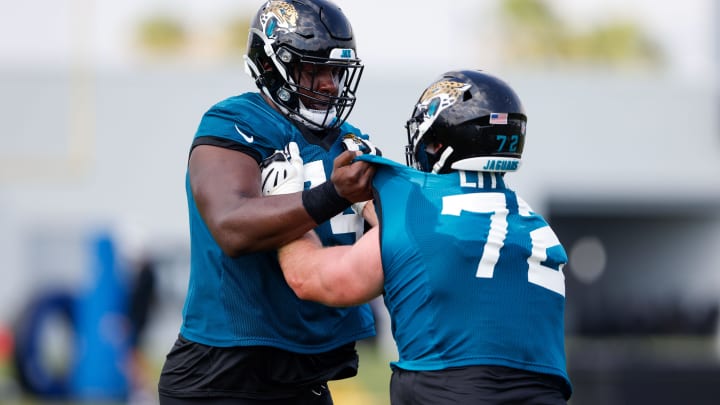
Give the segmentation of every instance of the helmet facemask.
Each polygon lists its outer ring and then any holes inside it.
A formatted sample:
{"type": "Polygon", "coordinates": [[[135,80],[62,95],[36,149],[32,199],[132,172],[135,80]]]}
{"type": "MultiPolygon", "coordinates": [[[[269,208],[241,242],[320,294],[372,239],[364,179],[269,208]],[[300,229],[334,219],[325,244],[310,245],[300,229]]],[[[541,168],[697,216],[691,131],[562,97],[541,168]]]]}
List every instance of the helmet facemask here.
{"type": "Polygon", "coordinates": [[[349,61],[345,59],[333,59],[304,56],[285,48],[280,48],[279,53],[284,56],[287,52],[295,55],[291,58],[298,61],[284,65],[289,73],[285,84],[277,92],[278,104],[297,115],[296,119],[312,129],[334,128],[339,126],[346,120],[353,108],[356,100],[355,94],[363,68],[359,60],[349,61]]]}
{"type": "Polygon", "coordinates": [[[406,160],[407,165],[422,171],[430,172],[433,166],[438,159],[437,150],[429,148],[435,144],[434,139],[428,131],[434,119],[428,117],[426,105],[418,104],[415,109],[413,116],[406,124],[406,128],[408,136],[408,143],[405,148],[406,160]]]}

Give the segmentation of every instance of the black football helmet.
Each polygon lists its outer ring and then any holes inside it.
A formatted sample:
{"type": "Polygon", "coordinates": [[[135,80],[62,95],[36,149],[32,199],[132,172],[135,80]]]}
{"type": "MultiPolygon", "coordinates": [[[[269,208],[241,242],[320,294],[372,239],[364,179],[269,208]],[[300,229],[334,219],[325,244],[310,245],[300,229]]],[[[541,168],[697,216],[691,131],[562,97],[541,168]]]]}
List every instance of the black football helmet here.
{"type": "Polygon", "coordinates": [[[517,170],[524,147],[527,118],[519,97],[507,83],[489,74],[476,70],[449,71],[437,79],[423,92],[406,125],[409,143],[406,147],[407,164],[425,172],[446,173],[455,170],[504,172],[517,170]]]}
{"type": "Polygon", "coordinates": [[[356,44],[351,24],[338,6],[327,0],[270,0],[259,9],[251,24],[245,61],[246,70],[253,78],[259,89],[273,100],[282,112],[291,119],[315,130],[339,127],[347,118],[355,104],[357,87],[364,67],[356,54],[356,44]],[[322,69],[331,69],[339,89],[337,94],[327,94],[313,89],[317,73],[322,69]],[[300,74],[303,69],[313,75],[310,84],[301,86],[300,74]]]}

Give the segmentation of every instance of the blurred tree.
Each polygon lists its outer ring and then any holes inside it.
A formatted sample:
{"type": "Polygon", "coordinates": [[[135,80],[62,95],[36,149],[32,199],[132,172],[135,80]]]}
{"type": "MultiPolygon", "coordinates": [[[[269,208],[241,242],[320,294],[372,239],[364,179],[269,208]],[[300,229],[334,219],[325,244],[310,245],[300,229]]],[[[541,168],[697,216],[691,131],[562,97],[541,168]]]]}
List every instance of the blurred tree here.
{"type": "Polygon", "coordinates": [[[225,24],[215,21],[205,26],[193,21],[186,21],[163,14],[158,14],[144,19],[137,24],[135,34],[138,50],[152,61],[161,61],[171,58],[178,57],[211,64],[225,62],[229,59],[234,60],[245,53],[247,37],[250,24],[246,15],[232,16],[225,24]]]}
{"type": "Polygon", "coordinates": [[[659,66],[664,60],[659,48],[633,21],[614,21],[601,25],[593,26],[582,32],[577,32],[569,28],[552,10],[543,0],[502,0],[500,6],[501,19],[505,36],[508,40],[507,45],[503,47],[504,55],[508,62],[518,63],[553,64],[557,63],[570,64],[588,64],[608,66],[659,66]]]}
{"type": "Polygon", "coordinates": [[[140,22],[137,29],[137,37],[138,43],[141,49],[152,54],[170,54],[179,52],[187,43],[187,32],[180,21],[166,15],[150,16],[140,22]]]}
{"type": "Polygon", "coordinates": [[[228,51],[233,55],[243,55],[246,49],[249,29],[250,27],[250,22],[248,16],[238,16],[230,21],[230,22],[227,26],[226,34],[228,38],[228,51]]]}

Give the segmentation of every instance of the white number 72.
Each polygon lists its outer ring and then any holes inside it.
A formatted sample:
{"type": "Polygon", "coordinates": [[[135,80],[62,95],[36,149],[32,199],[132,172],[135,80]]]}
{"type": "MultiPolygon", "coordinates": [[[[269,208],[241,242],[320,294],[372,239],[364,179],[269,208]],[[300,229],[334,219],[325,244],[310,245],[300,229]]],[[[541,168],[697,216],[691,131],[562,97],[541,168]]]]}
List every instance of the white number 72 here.
{"type": "MultiPolygon", "coordinates": [[[[505,193],[470,193],[443,197],[442,215],[460,216],[461,211],[490,214],[490,228],[482,256],[477,268],[476,277],[481,278],[492,278],[498,260],[508,232],[507,216],[509,212],[506,205],[505,193]]],[[[528,268],[528,282],[535,284],[565,296],[565,286],[562,265],[557,270],[540,264],[547,259],[547,249],[561,244],[549,225],[530,231],[532,247],[532,254],[527,258],[528,268]]],[[[529,206],[518,198],[520,216],[530,216],[529,206]]]]}

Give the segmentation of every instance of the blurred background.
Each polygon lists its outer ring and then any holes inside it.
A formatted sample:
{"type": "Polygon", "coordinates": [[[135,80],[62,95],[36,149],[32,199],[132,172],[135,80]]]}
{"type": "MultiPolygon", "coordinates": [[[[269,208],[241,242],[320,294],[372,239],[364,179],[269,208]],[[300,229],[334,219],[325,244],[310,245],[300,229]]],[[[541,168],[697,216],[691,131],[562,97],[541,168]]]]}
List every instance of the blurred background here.
{"type": "MultiPolygon", "coordinates": [[[[720,298],[720,6],[713,0],[662,2],[647,0],[486,0],[424,1],[337,0],[354,25],[359,54],[366,66],[351,122],[370,134],[387,157],[404,163],[405,122],[422,90],[443,71],[476,67],[506,78],[523,100],[530,119],[522,169],[507,179],[534,208],[548,218],[567,250],[567,366],[576,389],[571,404],[711,404],[720,396],[720,339],[717,329],[720,298]]],[[[0,0],[0,263],[0,397],[1,404],[82,403],[154,404],[158,371],[178,332],[188,273],[188,233],[184,181],[188,148],[202,114],[216,101],[256,88],[242,70],[248,22],[262,1],[212,0],[127,0],[120,2],[83,0],[0,0]]],[[[379,338],[360,343],[360,377],[334,384],[337,404],[388,404],[389,362],[396,356],[381,303],[377,303],[379,338]]]]}

